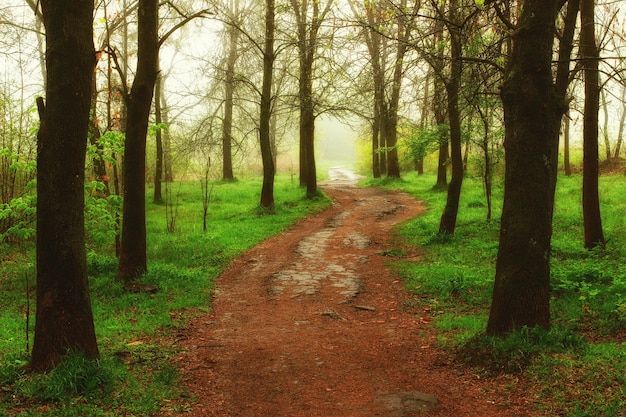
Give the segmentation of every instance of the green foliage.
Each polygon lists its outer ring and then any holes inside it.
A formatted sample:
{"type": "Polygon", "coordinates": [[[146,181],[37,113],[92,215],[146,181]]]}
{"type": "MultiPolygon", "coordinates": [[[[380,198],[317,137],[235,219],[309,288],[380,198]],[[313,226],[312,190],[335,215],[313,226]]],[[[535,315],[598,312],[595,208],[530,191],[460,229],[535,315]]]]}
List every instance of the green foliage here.
{"type": "Polygon", "coordinates": [[[99,249],[111,246],[118,231],[118,219],[121,214],[122,204],[122,200],[121,196],[115,195],[106,195],[106,187],[102,182],[96,181],[92,181],[85,186],[86,193],[85,202],[85,230],[88,238],[87,241],[88,249],[99,249]]]}
{"type": "Polygon", "coordinates": [[[0,201],[0,242],[7,240],[13,242],[21,242],[31,239],[34,235],[34,224],[36,208],[36,198],[35,193],[36,183],[35,179],[36,161],[7,148],[2,148],[0,152],[0,186],[2,201],[0,201]]]}
{"type": "Polygon", "coordinates": [[[96,144],[88,144],[87,149],[87,169],[92,166],[93,159],[100,158],[107,163],[113,165],[117,164],[116,156],[122,156],[124,151],[124,146],[125,136],[123,133],[112,131],[107,131],[106,133],[99,137],[96,144]]]}
{"type": "Polygon", "coordinates": [[[410,135],[405,139],[402,142],[406,150],[406,156],[414,163],[422,159],[428,154],[433,152],[439,147],[440,143],[445,142],[449,136],[449,129],[448,125],[443,124],[428,128],[417,128],[411,129],[410,135]]]}
{"type": "Polygon", "coordinates": [[[168,131],[169,129],[168,125],[165,123],[158,123],[160,124],[150,125],[148,129],[149,134],[152,136],[156,135],[157,132],[162,131],[168,131]]]}
{"type": "MultiPolygon", "coordinates": [[[[6,239],[13,242],[17,242],[29,240],[34,236],[35,232],[36,196],[33,194],[27,194],[23,196],[14,198],[7,203],[0,205],[0,242],[6,239]]],[[[29,190],[35,189],[35,181],[33,180],[29,185],[29,190]]]]}
{"type": "MultiPolygon", "coordinates": [[[[398,260],[393,264],[418,302],[420,316],[428,313],[439,332],[438,341],[442,347],[455,353],[459,359],[492,373],[508,372],[517,374],[516,378],[532,379],[536,407],[542,416],[622,416],[625,405],[626,345],[622,342],[626,329],[626,268],[622,261],[626,256],[626,244],[623,215],[626,210],[626,202],[622,197],[626,189],[626,182],[623,176],[600,177],[600,190],[604,227],[608,242],[606,249],[590,251],[584,249],[582,211],[580,200],[582,182],[580,176],[559,177],[554,214],[551,267],[553,296],[552,303],[553,324],[551,330],[523,329],[503,339],[484,336],[498,247],[499,226],[497,221],[485,221],[482,212],[483,191],[481,183],[470,176],[464,180],[456,235],[442,237],[437,235],[438,222],[445,203],[445,195],[431,190],[435,179],[433,175],[417,176],[411,174],[398,181],[378,184],[388,187],[402,188],[414,194],[428,205],[428,212],[404,224],[398,232],[409,244],[422,246],[425,252],[419,261],[398,260]]],[[[494,190],[494,218],[499,219],[502,201],[502,188],[499,182],[494,190]]]]}
{"type": "MultiPolygon", "coordinates": [[[[278,176],[275,185],[276,208],[273,215],[259,216],[257,210],[261,179],[241,179],[236,182],[216,183],[212,194],[208,233],[203,233],[203,209],[201,191],[195,181],[181,184],[178,205],[177,229],[169,234],[164,226],[165,206],[151,203],[147,204],[148,271],[140,282],[156,285],[159,290],[153,294],[124,292],[122,283],[116,279],[117,261],[110,246],[113,213],[120,201],[102,197],[102,183],[92,182],[86,186],[87,225],[88,239],[87,265],[95,325],[102,358],[99,362],[84,363],[74,357],[51,375],[42,376],[25,374],[22,367],[28,358],[21,356],[25,345],[25,316],[26,310],[25,277],[26,271],[33,287],[35,275],[30,260],[33,247],[24,247],[25,253],[15,252],[16,247],[0,246],[0,286],[0,304],[4,307],[0,319],[0,415],[12,416],[91,416],[179,414],[190,400],[184,399],[178,371],[169,359],[177,354],[170,346],[159,344],[160,336],[167,337],[188,320],[209,308],[214,280],[236,256],[270,236],[284,230],[302,216],[328,206],[330,202],[324,195],[308,200],[302,189],[288,178],[278,176]]],[[[34,293],[31,289],[30,300],[34,311],[34,293]]],[[[32,322],[29,336],[32,341],[32,322]]]]}

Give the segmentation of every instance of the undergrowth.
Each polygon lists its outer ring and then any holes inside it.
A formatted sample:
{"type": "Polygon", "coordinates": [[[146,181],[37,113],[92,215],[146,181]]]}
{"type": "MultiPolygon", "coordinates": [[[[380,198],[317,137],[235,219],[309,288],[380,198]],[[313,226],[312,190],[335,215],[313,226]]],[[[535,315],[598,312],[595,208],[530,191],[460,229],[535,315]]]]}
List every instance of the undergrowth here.
{"type": "Polygon", "coordinates": [[[514,374],[532,387],[528,397],[538,396],[534,404],[543,416],[626,416],[626,353],[626,268],[622,261],[626,256],[626,242],[623,219],[626,203],[623,197],[626,186],[626,178],[617,175],[600,178],[600,197],[604,229],[608,244],[604,250],[590,251],[584,249],[581,198],[582,178],[577,176],[559,178],[555,205],[552,261],[551,266],[552,301],[552,326],[549,331],[525,328],[502,339],[485,336],[485,332],[492,292],[498,246],[499,222],[503,191],[502,183],[495,183],[492,221],[487,219],[484,193],[479,179],[468,177],[464,180],[455,235],[442,235],[437,234],[446,194],[432,188],[436,178],[432,175],[418,176],[412,173],[399,180],[370,180],[369,184],[406,190],[423,201],[428,209],[426,213],[402,225],[398,231],[407,245],[422,247],[422,255],[417,261],[409,258],[393,261],[392,266],[404,279],[409,290],[415,294],[412,307],[430,315],[439,332],[438,343],[453,357],[480,373],[495,375],[503,373],[514,374]]]}
{"type": "Polygon", "coordinates": [[[19,246],[0,246],[0,302],[3,308],[0,318],[0,415],[9,417],[44,416],[147,416],[166,412],[176,415],[185,411],[191,400],[179,385],[180,376],[171,359],[177,355],[170,339],[189,319],[209,309],[214,280],[235,257],[271,235],[279,233],[304,215],[320,210],[330,203],[323,195],[307,199],[303,190],[286,177],[277,177],[275,187],[276,206],[272,213],[258,212],[261,179],[242,179],[236,182],[214,184],[208,211],[208,231],[203,233],[203,209],[200,183],[187,182],[173,188],[177,194],[172,200],[177,206],[174,231],[168,228],[165,203],[147,203],[148,271],[140,282],[159,287],[155,294],[127,293],[116,279],[117,261],[114,255],[114,225],[106,215],[107,209],[96,204],[87,226],[88,244],[87,264],[94,319],[101,358],[92,362],[71,353],[53,372],[44,375],[30,374],[26,370],[34,330],[35,278],[33,241],[26,240],[19,246]],[[107,219],[106,224],[97,223],[95,213],[107,219]]]}

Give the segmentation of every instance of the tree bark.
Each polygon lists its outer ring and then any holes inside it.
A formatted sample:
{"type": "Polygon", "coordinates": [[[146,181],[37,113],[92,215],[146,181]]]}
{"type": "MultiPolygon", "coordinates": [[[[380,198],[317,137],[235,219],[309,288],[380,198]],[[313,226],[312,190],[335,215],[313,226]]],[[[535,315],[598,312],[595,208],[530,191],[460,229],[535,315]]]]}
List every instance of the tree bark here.
{"type": "MultiPolygon", "coordinates": [[[[226,66],[224,112],[224,116],[222,130],[222,179],[225,181],[232,181],[235,179],[233,171],[232,148],[232,138],[233,116],[235,81],[235,69],[238,57],[238,45],[239,29],[233,26],[228,28],[229,47],[226,66]]],[[[239,12],[238,7],[238,2],[235,2],[233,13],[233,18],[235,18],[239,12]]]]}
{"type": "Polygon", "coordinates": [[[459,107],[459,95],[462,72],[461,41],[461,29],[457,24],[458,18],[457,14],[458,0],[450,0],[450,12],[449,25],[451,52],[450,77],[445,84],[447,96],[448,117],[450,130],[452,173],[451,180],[448,188],[446,204],[440,221],[439,234],[454,234],[457,218],[463,178],[463,168],[461,122],[459,107]]]}
{"type": "Polygon", "coordinates": [[[128,115],[127,119],[125,149],[123,163],[123,178],[124,190],[122,234],[118,271],[118,278],[126,283],[131,283],[144,274],[147,270],[145,201],[146,139],[149,117],[158,70],[158,2],[154,0],[140,0],[138,7],[138,58],[136,75],[129,95],[126,99],[128,115]]]}
{"type": "Polygon", "coordinates": [[[275,5],[274,0],[266,0],[265,27],[265,38],[263,56],[263,80],[261,93],[259,137],[263,167],[263,183],[261,193],[260,203],[261,207],[272,209],[274,206],[274,185],[275,167],[272,155],[270,135],[270,125],[272,98],[273,69],[275,56],[274,47],[275,15],[275,5]]]}
{"type": "Polygon", "coordinates": [[[162,123],[162,105],[161,100],[163,80],[161,74],[159,74],[156,80],[154,97],[155,119],[155,124],[157,125],[157,129],[155,133],[155,148],[156,146],[155,163],[154,194],[153,200],[156,204],[163,200],[162,193],[163,163],[163,148],[162,131],[160,127],[162,123]]]}
{"type": "Polygon", "coordinates": [[[42,0],[41,4],[46,32],[47,104],[44,109],[43,100],[39,100],[41,123],[38,135],[37,208],[37,305],[34,343],[31,361],[32,370],[43,372],[51,370],[69,350],[78,352],[89,358],[97,358],[99,354],[94,328],[87,277],[84,229],[84,190],[86,143],[89,119],[92,81],[95,63],[92,26],[93,0],[62,1],[42,0]]]}
{"type": "Polygon", "coordinates": [[[380,117],[379,113],[378,106],[375,101],[374,110],[374,114],[372,120],[372,134],[371,138],[372,160],[372,172],[374,178],[380,178],[381,176],[380,162],[379,147],[380,125],[380,117]]]}
{"type": "Polygon", "coordinates": [[[566,110],[563,95],[557,94],[551,68],[555,30],[555,23],[562,0],[524,0],[509,65],[509,70],[502,87],[501,94],[505,117],[505,190],[495,280],[490,314],[487,329],[488,335],[504,335],[511,331],[525,326],[550,328],[550,259],[553,211],[558,159],[558,142],[561,119],[566,110]]]}
{"type": "Polygon", "coordinates": [[[624,101],[626,97],[626,87],[622,85],[622,91],[621,95],[622,101],[622,109],[619,122],[618,129],[618,135],[614,152],[614,158],[620,158],[621,148],[623,141],[624,128],[626,124],[626,104],[624,101]]]}
{"type": "Polygon", "coordinates": [[[315,105],[313,97],[313,65],[315,61],[318,42],[318,35],[319,29],[326,15],[330,9],[332,2],[328,1],[323,10],[320,10],[320,1],[301,1],[291,0],[291,5],[296,18],[298,37],[297,43],[299,56],[299,96],[300,118],[300,150],[301,178],[300,183],[306,185],[308,198],[317,195],[317,186],[315,152],[314,140],[315,136],[315,105]],[[313,8],[310,22],[308,18],[309,4],[313,8]]]}
{"type": "MultiPolygon", "coordinates": [[[[443,38],[444,24],[443,19],[437,19],[435,22],[434,36],[437,47],[437,53],[433,60],[432,66],[434,75],[434,98],[432,102],[434,119],[437,126],[445,124],[447,118],[446,107],[446,94],[443,76],[444,63],[443,54],[443,38]]],[[[449,160],[449,149],[450,147],[448,138],[440,138],[438,153],[437,178],[435,188],[440,189],[444,189],[448,187],[447,172],[447,168],[449,160]]]]}
{"type": "Polygon", "coordinates": [[[563,162],[564,172],[566,176],[571,176],[572,174],[570,159],[570,118],[568,114],[566,114],[564,119],[563,126],[563,147],[564,151],[563,162]]]}
{"type": "Polygon", "coordinates": [[[583,189],[582,193],[584,229],[584,248],[591,249],[598,247],[604,247],[605,241],[603,233],[599,202],[598,181],[599,156],[598,151],[598,120],[600,92],[598,67],[599,53],[595,38],[595,0],[581,0],[580,7],[581,29],[581,54],[583,61],[585,100],[584,107],[583,132],[583,189]]]}
{"type": "MultiPolygon", "coordinates": [[[[570,81],[570,59],[573,48],[573,42],[580,3],[578,0],[568,1],[564,22],[562,34],[559,39],[559,58],[556,73],[556,95],[566,97],[570,81]]],[[[564,125],[564,170],[566,175],[571,175],[569,136],[570,134],[570,116],[566,114],[564,125]]]]}

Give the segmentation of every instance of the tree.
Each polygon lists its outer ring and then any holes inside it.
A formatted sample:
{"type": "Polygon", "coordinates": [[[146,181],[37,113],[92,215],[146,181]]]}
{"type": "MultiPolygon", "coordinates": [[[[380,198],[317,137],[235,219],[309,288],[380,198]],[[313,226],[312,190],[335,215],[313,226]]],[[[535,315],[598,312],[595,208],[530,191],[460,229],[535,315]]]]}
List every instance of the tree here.
{"type": "MultiPolygon", "coordinates": [[[[599,50],[596,44],[595,33],[595,0],[580,0],[581,42],[580,47],[584,77],[585,102],[584,107],[583,132],[583,198],[584,242],[585,248],[590,249],[597,247],[603,247],[605,243],[602,227],[598,189],[598,170],[599,166],[598,143],[598,120],[600,93],[598,66],[599,56],[599,50]]],[[[611,150],[607,150],[609,157],[611,150]]]]}
{"type": "Polygon", "coordinates": [[[275,22],[275,5],[274,0],[266,0],[265,21],[265,33],[263,53],[263,79],[261,93],[259,128],[259,138],[263,167],[263,182],[260,200],[261,207],[270,209],[274,207],[274,185],[275,167],[274,160],[272,156],[270,124],[272,111],[272,95],[273,73],[275,57],[274,44],[275,22]]]}
{"type": "Polygon", "coordinates": [[[121,249],[119,259],[118,278],[126,283],[131,283],[147,271],[145,200],[146,139],[149,117],[158,70],[159,41],[158,36],[158,2],[154,0],[138,0],[138,53],[137,70],[130,93],[125,96],[127,106],[126,135],[123,164],[123,175],[124,193],[121,249]]]}
{"type": "Polygon", "coordinates": [[[321,26],[332,5],[332,0],[326,0],[325,4],[317,0],[309,1],[290,0],[292,9],[296,18],[297,30],[297,46],[299,58],[299,83],[300,135],[300,183],[306,185],[307,191],[307,196],[315,196],[317,192],[317,187],[314,138],[315,140],[315,106],[313,94],[313,74],[318,44],[318,33],[321,26]],[[313,8],[309,19],[309,7],[313,8]]]}
{"type": "Polygon", "coordinates": [[[550,328],[550,258],[553,210],[557,171],[559,130],[562,117],[567,110],[564,93],[558,93],[552,74],[553,45],[556,31],[555,22],[564,0],[526,0],[523,4],[515,35],[507,73],[501,92],[505,118],[505,187],[501,223],[499,248],[497,257],[495,281],[487,331],[488,335],[504,335],[523,326],[550,328]]]}
{"type": "Polygon", "coordinates": [[[240,33],[237,23],[238,16],[240,12],[239,7],[239,1],[235,0],[229,12],[232,23],[227,29],[228,43],[228,55],[226,61],[226,65],[224,85],[225,96],[224,101],[224,116],[222,126],[222,178],[226,181],[230,181],[234,180],[232,156],[232,148],[233,108],[234,106],[233,99],[235,87],[235,69],[238,58],[238,40],[240,33]]]}
{"type": "Polygon", "coordinates": [[[459,0],[450,0],[448,16],[446,22],[450,36],[451,61],[450,66],[450,76],[444,81],[447,97],[447,105],[450,134],[452,176],[448,188],[446,203],[440,221],[439,234],[453,234],[455,230],[463,177],[462,139],[461,134],[461,119],[459,109],[459,96],[462,72],[462,42],[461,37],[462,25],[458,16],[459,0]]]}
{"type": "Polygon", "coordinates": [[[35,371],[50,371],[69,351],[76,351],[88,358],[97,358],[99,354],[94,328],[87,277],[84,229],[84,189],[86,144],[90,109],[92,79],[96,62],[92,30],[93,0],[66,1],[41,0],[46,35],[46,66],[47,70],[46,105],[39,99],[41,124],[38,136],[37,269],[37,304],[35,334],[31,365],[35,371]]]}
{"type": "Polygon", "coordinates": [[[372,143],[374,176],[386,173],[388,177],[400,177],[400,168],[397,147],[398,112],[402,81],[404,77],[406,62],[405,56],[408,50],[409,40],[414,28],[415,20],[421,5],[421,1],[414,1],[410,7],[406,0],[396,3],[381,1],[364,2],[362,11],[357,7],[358,2],[349,1],[353,14],[363,28],[363,34],[370,57],[373,87],[374,102],[372,143]],[[393,41],[393,47],[389,46],[389,41],[393,41]]]}

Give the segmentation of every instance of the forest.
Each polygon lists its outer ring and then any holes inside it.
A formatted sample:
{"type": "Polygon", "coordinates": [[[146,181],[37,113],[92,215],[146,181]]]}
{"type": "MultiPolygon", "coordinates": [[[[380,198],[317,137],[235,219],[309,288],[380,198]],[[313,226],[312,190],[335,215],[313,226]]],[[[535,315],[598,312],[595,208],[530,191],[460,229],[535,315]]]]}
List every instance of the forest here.
{"type": "Polygon", "coordinates": [[[0,6],[0,278],[0,412],[1,416],[180,415],[200,401],[186,394],[174,358],[182,355],[171,339],[191,321],[211,311],[216,279],[244,252],[334,205],[324,188],[330,166],[344,166],[364,177],[358,186],[403,191],[422,201],[427,211],[395,228],[393,248],[379,252],[406,289],[405,310],[433,328],[441,363],[498,386],[516,399],[524,392],[529,416],[626,416],[626,286],[624,222],[626,164],[622,147],[626,121],[625,16],[619,0],[4,0],[0,6]]]}

